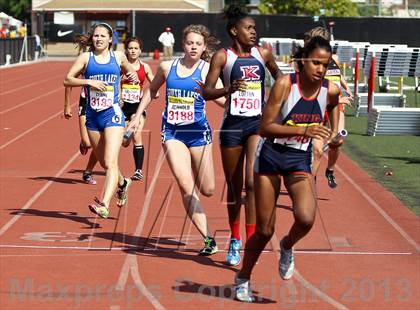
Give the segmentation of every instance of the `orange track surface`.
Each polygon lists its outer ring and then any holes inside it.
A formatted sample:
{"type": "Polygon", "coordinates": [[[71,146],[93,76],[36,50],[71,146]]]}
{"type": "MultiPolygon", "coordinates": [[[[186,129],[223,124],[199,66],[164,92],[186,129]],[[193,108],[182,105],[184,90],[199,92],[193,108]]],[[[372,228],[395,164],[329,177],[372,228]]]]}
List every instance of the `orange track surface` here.
{"type": "MultiPolygon", "coordinates": [[[[211,229],[215,234],[221,252],[208,258],[197,256],[197,251],[202,245],[199,234],[189,221],[184,224],[185,216],[177,186],[163,157],[160,141],[160,120],[164,102],[163,88],[160,98],[149,107],[144,137],[146,153],[144,167],[145,179],[134,183],[130,189],[128,205],[120,210],[114,205],[108,220],[95,218],[86,207],[93,197],[99,194],[104,180],[101,168],[95,169],[98,186],[87,185],[81,182],[81,172],[88,160],[78,152],[79,137],[77,119],[78,90],[73,91],[74,112],[71,121],[62,117],[64,90],[62,80],[71,63],[65,62],[46,62],[0,70],[0,175],[1,179],[0,226],[0,309],[196,309],[204,307],[211,309],[420,309],[419,220],[393,194],[388,192],[343,154],[340,158],[337,173],[338,188],[330,191],[323,177],[318,179],[319,207],[316,223],[310,234],[297,245],[295,258],[297,272],[291,281],[282,281],[277,273],[278,242],[293,222],[288,195],[281,195],[278,204],[276,234],[256,265],[252,283],[258,299],[256,304],[243,304],[233,300],[232,283],[236,268],[224,265],[229,235],[224,194],[224,180],[218,146],[218,132],[223,111],[210,101],[206,109],[214,132],[214,157],[216,173],[216,192],[212,198],[202,198],[211,229]]],[[[120,153],[120,169],[129,176],[133,171],[131,146],[120,153]]],[[[151,62],[154,71],[158,63],[151,62]]]]}

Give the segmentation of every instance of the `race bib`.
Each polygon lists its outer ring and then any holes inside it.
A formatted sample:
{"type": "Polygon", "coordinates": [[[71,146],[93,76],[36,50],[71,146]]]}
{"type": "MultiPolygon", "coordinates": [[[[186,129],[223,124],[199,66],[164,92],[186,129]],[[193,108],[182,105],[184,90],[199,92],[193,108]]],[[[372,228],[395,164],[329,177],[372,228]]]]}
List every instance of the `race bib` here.
{"type": "Polygon", "coordinates": [[[106,90],[104,91],[95,90],[91,88],[90,91],[90,105],[94,110],[99,111],[104,110],[111,107],[113,105],[114,101],[114,87],[112,86],[106,86],[106,90]]]}
{"type": "Polygon", "coordinates": [[[256,116],[261,114],[261,82],[246,82],[247,86],[246,91],[237,91],[231,94],[230,113],[233,115],[243,116],[247,117],[256,116]]]}
{"type": "Polygon", "coordinates": [[[168,123],[175,125],[186,125],[194,123],[194,104],[195,100],[191,97],[184,97],[168,96],[168,102],[167,119],[168,123]]]}
{"type": "Polygon", "coordinates": [[[279,138],[274,139],[274,143],[280,144],[290,148],[299,149],[297,150],[307,151],[308,149],[311,138],[303,136],[291,136],[293,137],[279,138]]]}
{"type": "Polygon", "coordinates": [[[141,89],[140,85],[134,85],[126,84],[122,84],[122,98],[124,102],[132,103],[136,103],[140,102],[141,94],[141,89]]]}

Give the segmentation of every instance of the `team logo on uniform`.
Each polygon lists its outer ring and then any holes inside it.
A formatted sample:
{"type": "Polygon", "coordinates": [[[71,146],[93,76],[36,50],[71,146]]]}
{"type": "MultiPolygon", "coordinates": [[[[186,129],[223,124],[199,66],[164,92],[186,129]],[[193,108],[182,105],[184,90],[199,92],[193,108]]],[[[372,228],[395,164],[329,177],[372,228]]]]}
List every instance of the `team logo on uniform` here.
{"type": "Polygon", "coordinates": [[[242,79],[251,80],[253,80],[260,79],[260,74],[257,73],[258,69],[259,71],[259,66],[257,65],[253,65],[255,66],[241,66],[240,69],[242,73],[242,79]]]}

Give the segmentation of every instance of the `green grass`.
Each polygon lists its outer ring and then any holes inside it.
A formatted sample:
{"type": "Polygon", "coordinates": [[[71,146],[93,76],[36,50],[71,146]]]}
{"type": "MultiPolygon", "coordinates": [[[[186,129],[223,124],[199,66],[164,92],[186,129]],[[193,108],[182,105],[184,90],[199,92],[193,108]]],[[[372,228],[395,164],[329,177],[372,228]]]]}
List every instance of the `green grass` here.
{"type": "Polygon", "coordinates": [[[420,217],[420,136],[369,136],[366,134],[367,128],[367,117],[363,116],[357,117],[349,115],[346,118],[346,128],[349,132],[344,148],[344,152],[357,163],[386,188],[392,192],[408,207],[416,214],[420,217]],[[386,175],[387,171],[392,171],[392,176],[386,175]]]}

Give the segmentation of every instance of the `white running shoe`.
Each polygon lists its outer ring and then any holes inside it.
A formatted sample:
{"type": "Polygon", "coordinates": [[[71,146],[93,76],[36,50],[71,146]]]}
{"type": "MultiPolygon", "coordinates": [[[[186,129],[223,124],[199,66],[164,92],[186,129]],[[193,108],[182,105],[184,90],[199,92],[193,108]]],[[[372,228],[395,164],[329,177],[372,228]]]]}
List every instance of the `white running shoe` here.
{"type": "Polygon", "coordinates": [[[280,252],[279,267],[279,271],[280,275],[283,280],[287,280],[291,278],[293,276],[294,270],[294,261],[293,248],[287,250],[283,248],[283,243],[284,237],[280,242],[280,252]]]}
{"type": "Polygon", "coordinates": [[[234,279],[235,283],[235,297],[238,301],[250,303],[254,302],[255,300],[254,296],[252,294],[252,290],[250,284],[250,280],[248,279],[242,279],[237,277],[237,274],[234,279]]]}

